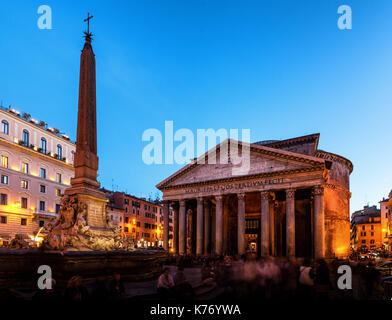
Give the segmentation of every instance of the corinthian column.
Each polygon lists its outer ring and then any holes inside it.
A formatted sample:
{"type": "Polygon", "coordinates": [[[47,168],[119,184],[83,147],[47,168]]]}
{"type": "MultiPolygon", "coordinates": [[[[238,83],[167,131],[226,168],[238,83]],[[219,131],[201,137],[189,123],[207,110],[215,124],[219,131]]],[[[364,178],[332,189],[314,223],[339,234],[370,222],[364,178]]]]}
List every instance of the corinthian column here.
{"type": "Polygon", "coordinates": [[[197,198],[197,219],[196,224],[197,222],[196,229],[197,227],[196,234],[196,253],[197,255],[201,255],[203,250],[203,199],[204,198],[201,197],[197,198]]]}
{"type": "Polygon", "coordinates": [[[180,200],[179,219],[179,254],[185,254],[186,248],[186,201],[184,200],[180,200]]]}
{"type": "Polygon", "coordinates": [[[216,254],[220,255],[222,254],[223,234],[223,196],[216,196],[216,206],[215,227],[215,250],[216,254]]]}
{"type": "Polygon", "coordinates": [[[323,258],[325,254],[324,243],[324,227],[325,229],[324,221],[325,217],[324,216],[324,188],[321,186],[316,186],[314,189],[314,241],[315,259],[323,258]]]}
{"type": "Polygon", "coordinates": [[[169,242],[168,244],[169,236],[169,201],[164,201],[163,206],[163,212],[164,224],[163,241],[163,245],[165,250],[168,251],[169,247],[169,242]]]}
{"type": "Polygon", "coordinates": [[[293,189],[290,189],[286,190],[286,253],[287,257],[292,258],[290,257],[295,257],[295,198],[294,200],[295,194],[295,190],[293,189]]]}
{"type": "Polygon", "coordinates": [[[173,235],[173,247],[174,253],[178,254],[179,252],[178,244],[179,240],[179,233],[178,235],[179,229],[179,210],[177,202],[176,205],[173,206],[174,217],[173,218],[173,228],[174,226],[173,235]]]}
{"type": "Polygon", "coordinates": [[[209,245],[210,233],[210,218],[209,205],[208,200],[204,200],[204,254],[208,254],[209,245]]]}
{"type": "Polygon", "coordinates": [[[241,255],[245,253],[245,195],[246,194],[242,193],[237,195],[238,199],[238,228],[237,232],[238,232],[237,236],[238,242],[238,254],[240,254],[241,255]]]}
{"type": "Polygon", "coordinates": [[[269,232],[270,228],[269,225],[270,221],[269,217],[270,215],[269,200],[269,193],[268,191],[265,191],[261,192],[261,243],[260,241],[261,255],[263,256],[267,256],[270,254],[269,249],[269,241],[270,237],[269,232]]]}

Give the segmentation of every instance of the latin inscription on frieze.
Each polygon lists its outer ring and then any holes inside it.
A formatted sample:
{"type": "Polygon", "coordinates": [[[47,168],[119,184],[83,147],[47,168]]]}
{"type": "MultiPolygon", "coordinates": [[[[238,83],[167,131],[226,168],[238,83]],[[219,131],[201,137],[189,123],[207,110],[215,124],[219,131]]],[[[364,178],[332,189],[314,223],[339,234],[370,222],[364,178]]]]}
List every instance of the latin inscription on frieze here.
{"type": "Polygon", "coordinates": [[[263,186],[268,185],[280,184],[284,182],[284,178],[280,178],[276,179],[269,179],[249,182],[237,183],[227,184],[223,185],[209,186],[194,188],[185,190],[185,193],[189,194],[194,193],[213,192],[220,191],[237,190],[246,189],[250,188],[263,186]]]}

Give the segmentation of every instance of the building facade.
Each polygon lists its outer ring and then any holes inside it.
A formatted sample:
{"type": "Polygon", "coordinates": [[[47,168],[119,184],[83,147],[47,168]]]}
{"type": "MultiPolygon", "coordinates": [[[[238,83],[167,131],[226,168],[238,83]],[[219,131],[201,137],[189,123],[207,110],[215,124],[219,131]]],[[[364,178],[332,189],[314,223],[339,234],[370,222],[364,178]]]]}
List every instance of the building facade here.
{"type": "Polygon", "coordinates": [[[58,129],[48,127],[45,122],[33,120],[29,114],[21,114],[12,108],[0,108],[0,155],[1,159],[0,170],[0,244],[7,244],[17,234],[27,239],[35,238],[40,229],[55,217],[59,207],[61,196],[70,184],[70,179],[74,176],[73,155],[75,151],[75,146],[66,135],[60,133],[58,129]]]}
{"type": "MultiPolygon", "coordinates": [[[[137,247],[149,248],[152,247],[160,247],[164,246],[164,240],[163,236],[164,222],[162,208],[162,206],[159,201],[151,201],[143,198],[139,198],[122,192],[113,192],[105,190],[109,200],[108,205],[108,211],[111,220],[116,222],[112,224],[120,225],[123,236],[132,238],[137,247]]],[[[173,213],[171,211],[169,221],[169,230],[173,230],[173,222],[172,217],[173,213]]],[[[169,236],[168,243],[170,249],[172,246],[173,231],[171,231],[169,236]]]]}
{"type": "Polygon", "coordinates": [[[383,245],[386,251],[391,252],[392,252],[392,190],[387,199],[384,198],[381,202],[380,200],[381,222],[381,228],[383,245]]]}
{"type": "Polygon", "coordinates": [[[349,188],[349,178],[353,168],[352,163],[344,157],[318,149],[319,133],[301,137],[279,141],[270,141],[247,144],[232,140],[225,141],[198,158],[157,185],[163,193],[164,213],[172,206],[175,212],[174,237],[173,243],[175,252],[182,254],[189,252],[197,254],[242,254],[248,252],[253,252],[264,255],[295,257],[347,257],[350,252],[350,228],[349,203],[351,195],[349,188]],[[245,173],[233,175],[233,169],[239,166],[232,161],[231,146],[237,146],[240,153],[249,150],[249,170],[245,173]],[[208,161],[211,154],[215,154],[213,163],[208,161]]]}
{"type": "Polygon", "coordinates": [[[383,236],[381,220],[381,211],[375,206],[366,206],[361,210],[357,211],[352,214],[351,227],[351,240],[354,251],[381,250],[383,247],[383,236]]]}

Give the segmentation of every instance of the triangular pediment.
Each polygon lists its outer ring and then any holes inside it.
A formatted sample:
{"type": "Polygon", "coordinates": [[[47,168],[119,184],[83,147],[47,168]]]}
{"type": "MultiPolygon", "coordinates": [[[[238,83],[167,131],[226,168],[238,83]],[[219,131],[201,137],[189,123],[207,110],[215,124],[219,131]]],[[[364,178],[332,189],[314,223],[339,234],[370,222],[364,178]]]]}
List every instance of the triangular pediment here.
{"type": "MultiPolygon", "coordinates": [[[[227,146],[232,140],[226,140],[186,166],[175,173],[168,178],[156,186],[161,189],[184,185],[245,176],[251,176],[264,174],[273,175],[282,172],[289,172],[308,168],[324,166],[324,160],[310,156],[253,144],[247,145],[237,141],[240,151],[244,145],[249,147],[249,166],[239,163],[234,156],[232,157],[230,152],[223,155],[229,154],[229,157],[221,157],[221,153],[227,150],[227,146]],[[215,161],[208,161],[208,156],[212,153],[216,154],[215,161]]],[[[237,154],[241,155],[241,151],[237,154]]]]}

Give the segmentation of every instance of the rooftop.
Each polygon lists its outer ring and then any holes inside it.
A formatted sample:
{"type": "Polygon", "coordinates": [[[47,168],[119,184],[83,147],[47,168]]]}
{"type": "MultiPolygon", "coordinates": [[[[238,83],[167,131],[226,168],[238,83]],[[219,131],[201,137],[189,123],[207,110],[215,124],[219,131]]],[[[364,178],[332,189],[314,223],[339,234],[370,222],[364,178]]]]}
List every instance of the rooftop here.
{"type": "Polygon", "coordinates": [[[39,121],[31,117],[31,115],[25,112],[21,114],[18,110],[16,110],[10,106],[7,108],[1,105],[0,106],[0,110],[7,112],[11,115],[19,118],[23,121],[36,126],[41,129],[46,131],[54,135],[59,138],[63,139],[69,142],[74,143],[74,142],[70,140],[69,136],[64,133],[60,132],[60,130],[56,128],[52,127],[49,127],[47,123],[43,121],[39,121]]]}

